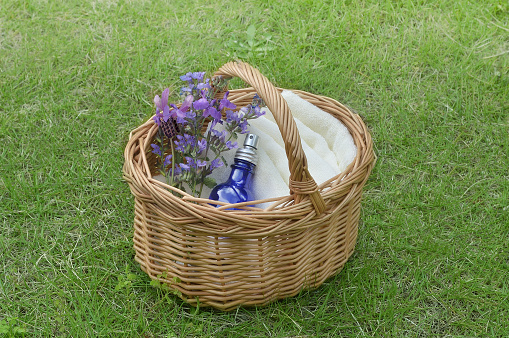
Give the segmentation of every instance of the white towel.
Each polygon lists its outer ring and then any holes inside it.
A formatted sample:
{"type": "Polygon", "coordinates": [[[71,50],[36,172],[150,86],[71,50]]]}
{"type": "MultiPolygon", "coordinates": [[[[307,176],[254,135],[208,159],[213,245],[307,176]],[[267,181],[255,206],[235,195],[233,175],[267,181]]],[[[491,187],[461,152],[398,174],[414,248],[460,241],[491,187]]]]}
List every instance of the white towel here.
{"type": "MultiPolygon", "coordinates": [[[[357,150],[352,137],[347,128],[337,119],[290,91],[286,90],[281,93],[292,113],[301,137],[301,142],[308,161],[308,169],[318,185],[341,173],[355,158],[357,150]]],[[[258,150],[259,158],[252,184],[252,191],[255,200],[287,196],[289,192],[288,182],[290,174],[282,137],[271,113],[267,108],[263,108],[265,115],[255,120],[250,120],[249,132],[256,134],[260,137],[258,150]]],[[[214,170],[211,176],[220,184],[228,179],[231,168],[223,166],[214,170]]],[[[236,149],[223,153],[228,164],[232,164],[236,149]]],[[[211,189],[204,187],[201,197],[208,198],[211,189]]],[[[244,135],[239,135],[238,143],[241,147],[244,135]]],[[[256,205],[261,208],[269,207],[271,203],[256,205]]],[[[164,180],[163,176],[155,178],[164,180]]],[[[215,128],[220,130],[219,125],[215,128]]]]}
{"type": "MultiPolygon", "coordinates": [[[[325,160],[327,151],[332,151],[333,155],[336,159],[338,168],[338,174],[345,170],[350,163],[352,163],[357,153],[357,149],[351,135],[346,127],[337,119],[290,91],[283,91],[282,95],[285,99],[294,117],[306,126],[310,128],[312,133],[309,133],[299,130],[302,139],[306,141],[311,140],[315,136],[321,136],[326,141],[328,148],[318,145],[312,148],[325,160]]],[[[309,172],[313,175],[311,168],[309,172]]]]}

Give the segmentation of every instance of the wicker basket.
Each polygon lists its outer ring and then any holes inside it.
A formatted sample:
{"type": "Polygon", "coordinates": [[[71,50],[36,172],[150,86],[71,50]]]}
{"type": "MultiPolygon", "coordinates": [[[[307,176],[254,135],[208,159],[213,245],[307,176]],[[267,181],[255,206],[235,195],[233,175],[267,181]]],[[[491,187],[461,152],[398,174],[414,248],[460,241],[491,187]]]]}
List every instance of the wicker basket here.
{"type": "Polygon", "coordinates": [[[208,204],[209,200],[196,198],[154,179],[154,160],[150,145],[157,131],[157,126],[151,119],[133,131],[125,150],[124,176],[135,198],[134,243],[136,254],[135,259],[152,279],[156,279],[179,291],[180,297],[191,305],[210,306],[223,310],[231,310],[242,305],[263,305],[275,300],[295,295],[304,289],[318,287],[329,277],[338,273],[354,250],[357,236],[362,189],[375,163],[371,137],[360,117],[333,99],[300,91],[293,92],[340,120],[349,130],[357,147],[357,156],[344,172],[318,186],[309,173],[299,134],[291,113],[281,94],[282,89],[276,88],[258,71],[245,63],[227,63],[214,75],[226,77],[239,77],[253,87],[230,91],[229,99],[240,107],[250,103],[255,93],[259,94],[273,114],[283,137],[290,171],[290,194],[286,197],[272,199],[272,206],[264,210],[245,206],[245,210],[224,210],[230,206],[215,208],[208,204]],[[171,193],[168,189],[178,192],[183,198],[171,193]]]}

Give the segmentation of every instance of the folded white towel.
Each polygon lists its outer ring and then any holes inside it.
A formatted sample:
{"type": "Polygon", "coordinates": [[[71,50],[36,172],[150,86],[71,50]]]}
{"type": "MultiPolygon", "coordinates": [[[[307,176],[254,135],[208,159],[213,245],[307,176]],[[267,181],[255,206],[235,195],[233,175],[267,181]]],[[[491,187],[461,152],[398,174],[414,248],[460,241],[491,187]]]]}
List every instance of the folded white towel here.
{"type": "MultiPolygon", "coordinates": [[[[355,158],[357,150],[352,137],[348,130],[340,121],[291,91],[286,90],[281,93],[292,113],[301,137],[301,142],[308,161],[308,169],[318,185],[341,173],[355,158]]],[[[255,200],[287,196],[289,192],[288,184],[290,175],[287,157],[285,152],[283,139],[271,113],[267,108],[263,108],[266,114],[258,119],[250,121],[249,131],[260,136],[258,152],[259,158],[252,184],[252,191],[255,200]]],[[[211,176],[220,184],[228,179],[231,168],[223,166],[214,170],[211,176]]],[[[229,164],[233,163],[236,149],[224,153],[224,157],[229,164]]],[[[201,196],[207,198],[212,190],[204,186],[201,196]]],[[[264,203],[256,206],[263,208],[269,207],[271,203],[264,203]]],[[[243,140],[243,135],[240,135],[238,142],[241,147],[243,140]]],[[[164,182],[164,177],[156,177],[164,182]]],[[[220,125],[215,127],[220,131],[220,125]]]]}
{"type": "MultiPolygon", "coordinates": [[[[319,108],[290,91],[283,91],[282,95],[285,99],[294,117],[310,128],[315,136],[321,136],[327,142],[328,148],[317,145],[312,148],[325,159],[326,158],[323,152],[332,151],[334,157],[336,157],[338,173],[344,171],[350,163],[352,163],[357,153],[357,149],[354,142],[353,138],[346,127],[337,119],[331,115],[324,112],[319,108]]],[[[307,142],[313,137],[312,133],[308,134],[298,129],[301,134],[301,138],[307,142]]],[[[310,168],[310,172],[313,176],[313,173],[310,168]]]]}

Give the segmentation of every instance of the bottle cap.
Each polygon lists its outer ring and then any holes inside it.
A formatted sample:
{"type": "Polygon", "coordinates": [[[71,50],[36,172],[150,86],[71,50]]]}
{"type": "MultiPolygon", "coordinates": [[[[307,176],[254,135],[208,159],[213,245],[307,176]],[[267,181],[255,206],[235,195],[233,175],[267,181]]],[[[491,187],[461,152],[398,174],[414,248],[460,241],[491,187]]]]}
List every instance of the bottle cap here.
{"type": "Polygon", "coordinates": [[[258,156],[256,150],[258,146],[259,136],[254,134],[247,134],[243,144],[243,148],[238,149],[235,155],[235,159],[241,159],[252,163],[256,165],[258,160],[258,156]]]}
{"type": "Polygon", "coordinates": [[[247,134],[245,139],[244,142],[244,147],[248,146],[257,149],[258,146],[259,136],[255,134],[247,134]]]}

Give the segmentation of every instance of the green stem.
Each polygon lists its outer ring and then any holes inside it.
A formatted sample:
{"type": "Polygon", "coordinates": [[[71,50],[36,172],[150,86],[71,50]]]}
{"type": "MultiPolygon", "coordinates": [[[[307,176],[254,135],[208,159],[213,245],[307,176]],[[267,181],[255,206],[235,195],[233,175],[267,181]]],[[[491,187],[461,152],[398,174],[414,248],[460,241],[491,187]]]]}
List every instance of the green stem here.
{"type": "Polygon", "coordinates": [[[201,182],[199,192],[198,197],[201,197],[201,194],[203,189],[205,176],[204,177],[203,173],[201,173],[201,182]]]}
{"type": "Polygon", "coordinates": [[[164,133],[159,125],[158,132],[158,136],[160,140],[161,145],[160,150],[160,156],[159,154],[160,162],[160,171],[163,176],[167,176],[165,175],[164,164],[164,155],[165,151],[164,140],[164,133]]]}
{"type": "Polygon", "coordinates": [[[172,164],[171,180],[171,184],[173,187],[174,183],[174,179],[175,163],[175,158],[173,142],[172,143],[170,139],[171,152],[172,154],[172,164]]]}

